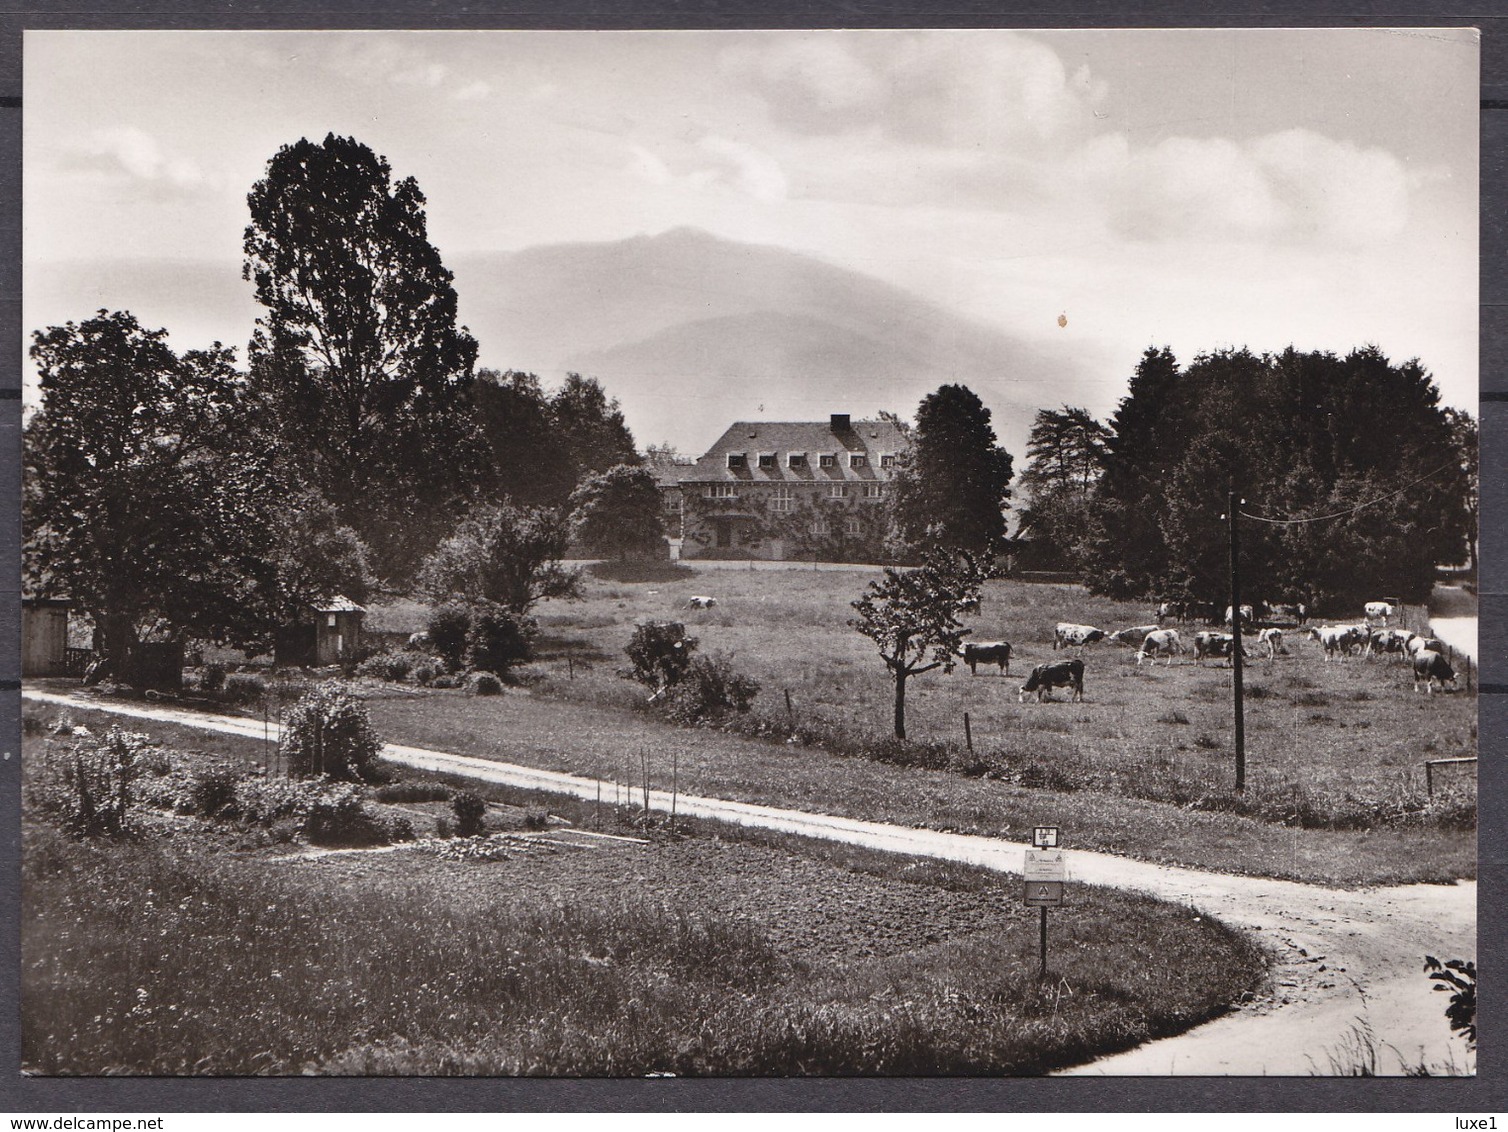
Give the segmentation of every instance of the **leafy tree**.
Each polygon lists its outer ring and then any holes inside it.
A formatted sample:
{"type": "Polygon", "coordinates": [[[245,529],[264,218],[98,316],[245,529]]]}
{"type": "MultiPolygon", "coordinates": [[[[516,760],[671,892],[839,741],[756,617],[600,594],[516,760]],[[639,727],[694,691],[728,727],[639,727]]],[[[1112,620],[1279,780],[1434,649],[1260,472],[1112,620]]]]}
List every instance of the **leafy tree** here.
{"type": "Polygon", "coordinates": [[[25,570],[28,585],[45,594],[69,595],[95,620],[104,654],[118,679],[133,681],[144,640],[191,637],[249,648],[263,641],[271,630],[279,589],[273,538],[280,494],[270,458],[248,441],[242,382],[233,368],[233,352],[219,345],[177,356],[167,344],[165,330],[144,330],[130,313],[101,311],[92,319],[35,332],[30,353],[40,373],[42,404],[26,429],[25,570]]]}
{"type": "Polygon", "coordinates": [[[895,690],[893,721],[895,738],[905,739],[905,693],[908,679],[939,667],[950,673],[969,630],[962,626],[957,616],[965,603],[977,601],[986,571],[970,556],[935,549],[927,553],[922,566],[911,569],[885,568],[882,581],[870,581],[868,592],[851,604],[859,615],[848,624],[875,642],[892,678],[895,690]]]}
{"type": "Polygon", "coordinates": [[[274,557],[285,614],[292,613],[297,606],[342,594],[358,602],[364,602],[372,585],[367,549],[355,531],[340,523],[333,507],[317,494],[307,491],[284,500],[274,527],[274,557]]]}
{"type": "Polygon", "coordinates": [[[372,548],[382,573],[404,578],[471,488],[481,462],[467,397],[478,347],[456,322],[457,300],[451,276],[428,238],[423,195],[412,177],[393,183],[388,162],[354,139],[330,135],[319,145],[304,139],[280,149],[248,196],[251,221],[244,234],[244,273],[264,310],[252,340],[250,359],[263,417],[299,477],[333,503],[341,522],[354,528],[372,548]]]}
{"type": "Polygon", "coordinates": [[[486,369],[479,371],[471,392],[477,426],[491,453],[482,480],[491,499],[508,499],[523,506],[559,506],[575,487],[571,462],[555,430],[550,401],[536,375],[517,371],[498,372],[486,369]]]}
{"type": "Polygon", "coordinates": [[[661,497],[655,477],[647,468],[619,465],[585,481],[571,496],[570,504],[576,540],[595,550],[615,554],[625,562],[631,552],[651,552],[663,546],[664,530],[661,497]]]}
{"type": "Polygon", "coordinates": [[[1463,533],[1467,563],[1472,573],[1476,573],[1479,520],[1479,431],[1477,422],[1468,412],[1447,408],[1442,411],[1452,439],[1453,446],[1459,457],[1463,489],[1465,493],[1463,518],[1466,529],[1463,533]]]}
{"type": "Polygon", "coordinates": [[[618,400],[609,398],[596,379],[571,372],[549,402],[556,440],[569,457],[572,487],[580,484],[587,477],[621,464],[638,465],[640,461],[632,434],[625,424],[618,400]]]}
{"type": "Polygon", "coordinates": [[[996,546],[1006,533],[1003,508],[1010,495],[1012,457],[997,445],[989,408],[965,385],[946,385],[924,398],[918,409],[911,450],[903,456],[895,482],[897,521],[904,539],[916,545],[941,544],[979,551],[996,546]]]}
{"type": "Polygon", "coordinates": [[[522,615],[538,601],[550,597],[571,598],[579,595],[579,573],[561,564],[568,542],[568,526],[559,513],[549,509],[521,507],[506,503],[477,505],[423,563],[419,573],[419,589],[433,601],[476,605],[487,602],[522,615]]]}
{"type": "Polygon", "coordinates": [[[1029,463],[1021,479],[1030,501],[1021,514],[1021,534],[1027,534],[1059,562],[1077,562],[1090,539],[1092,494],[1104,465],[1109,429],[1081,408],[1065,407],[1061,410],[1039,410],[1028,440],[1029,463]]]}

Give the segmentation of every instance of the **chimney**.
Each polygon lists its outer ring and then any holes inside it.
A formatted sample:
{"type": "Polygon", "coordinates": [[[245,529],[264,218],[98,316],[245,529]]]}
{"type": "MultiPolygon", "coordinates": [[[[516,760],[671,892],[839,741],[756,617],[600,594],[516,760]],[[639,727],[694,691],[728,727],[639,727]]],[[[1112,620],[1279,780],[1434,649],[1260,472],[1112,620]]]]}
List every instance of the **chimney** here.
{"type": "Polygon", "coordinates": [[[832,432],[836,433],[849,431],[851,427],[849,414],[832,414],[830,419],[832,432]]]}

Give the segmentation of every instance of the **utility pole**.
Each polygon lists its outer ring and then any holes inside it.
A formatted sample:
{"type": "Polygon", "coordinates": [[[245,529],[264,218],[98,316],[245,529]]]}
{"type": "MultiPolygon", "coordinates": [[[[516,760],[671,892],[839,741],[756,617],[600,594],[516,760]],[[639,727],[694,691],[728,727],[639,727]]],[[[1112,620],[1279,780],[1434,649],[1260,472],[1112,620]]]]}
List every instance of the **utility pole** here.
{"type": "Polygon", "coordinates": [[[1243,794],[1245,785],[1245,760],[1244,737],[1242,629],[1241,600],[1239,578],[1239,531],[1237,514],[1238,501],[1235,490],[1228,492],[1230,593],[1233,638],[1232,651],[1235,737],[1235,790],[1243,794]]]}

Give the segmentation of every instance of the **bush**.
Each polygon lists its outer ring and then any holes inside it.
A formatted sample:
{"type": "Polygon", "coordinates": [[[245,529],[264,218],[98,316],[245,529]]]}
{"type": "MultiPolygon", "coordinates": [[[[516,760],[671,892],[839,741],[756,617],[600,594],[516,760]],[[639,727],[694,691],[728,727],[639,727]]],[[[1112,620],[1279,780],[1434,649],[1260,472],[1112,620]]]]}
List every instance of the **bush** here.
{"type": "Polygon", "coordinates": [[[452,800],[455,792],[452,788],[438,782],[418,781],[400,781],[379,787],[372,793],[375,800],[387,803],[416,803],[452,800]]]}
{"type": "Polygon", "coordinates": [[[199,690],[206,692],[217,692],[223,688],[226,680],[226,669],[222,664],[213,663],[205,666],[200,672],[198,683],[199,690]]]}
{"type": "Polygon", "coordinates": [[[683,678],[690,666],[692,653],[697,647],[697,639],[688,637],[683,623],[672,621],[649,621],[637,625],[625,652],[632,665],[631,678],[656,689],[672,687],[683,678]]]}
{"type": "Polygon", "coordinates": [[[494,695],[500,694],[503,690],[501,678],[490,672],[481,671],[473,673],[469,678],[468,685],[472,694],[481,696],[494,695]]]}
{"type": "Polygon", "coordinates": [[[474,611],[466,638],[466,661],[469,668],[504,674],[509,668],[528,661],[532,655],[532,643],[539,629],[535,619],[493,606],[474,611]]]}
{"type": "Polygon", "coordinates": [[[665,701],[667,714],[678,722],[693,723],[716,720],[730,714],[747,712],[759,690],[759,684],[751,678],[737,672],[725,657],[696,657],[690,664],[686,675],[672,687],[665,701]]]}
{"type": "Polygon", "coordinates": [[[426,662],[416,665],[411,674],[415,684],[422,686],[429,686],[434,682],[439,674],[439,669],[432,663],[426,662]]]}
{"type": "Polygon", "coordinates": [[[340,682],[331,680],[317,687],[294,705],[284,726],[280,752],[292,774],[299,776],[325,775],[340,779],[370,779],[382,742],[372,725],[365,705],[351,696],[340,682]]]}
{"type": "Polygon", "coordinates": [[[357,847],[386,844],[414,838],[411,824],[403,817],[378,815],[364,805],[356,788],[345,784],[325,790],[311,804],[303,821],[303,834],[311,844],[357,847]]]}
{"type": "Polygon", "coordinates": [[[449,669],[458,670],[464,666],[471,615],[464,607],[452,604],[442,606],[432,612],[427,627],[432,648],[449,669]]]}
{"type": "Polygon", "coordinates": [[[131,801],[131,785],[137,769],[138,758],[148,747],[147,736],[112,727],[101,740],[89,736],[61,751],[50,751],[30,791],[31,802],[65,829],[80,837],[119,836],[127,831],[127,816],[131,801]]]}
{"type": "Polygon", "coordinates": [[[483,830],[483,821],[486,810],[486,805],[482,798],[468,791],[457,792],[451,800],[451,805],[455,818],[455,829],[458,836],[467,837],[480,835],[483,830]]]}
{"type": "Polygon", "coordinates": [[[236,813],[243,821],[276,829],[290,824],[296,830],[302,827],[303,820],[324,791],[322,784],[285,779],[267,779],[245,775],[236,782],[234,805],[236,813]]]}
{"type": "Polygon", "coordinates": [[[404,650],[389,650],[374,655],[362,661],[356,668],[357,675],[375,678],[393,682],[402,682],[418,664],[425,663],[429,659],[425,654],[404,650]]]}
{"type": "Polygon", "coordinates": [[[529,807],[525,812],[523,820],[524,827],[529,830],[537,831],[548,829],[549,819],[548,811],[540,807],[529,807]]]}
{"type": "Polygon", "coordinates": [[[184,808],[186,812],[212,818],[232,815],[237,809],[237,788],[242,775],[221,764],[197,768],[192,774],[184,799],[184,808]]]}
{"type": "Polygon", "coordinates": [[[437,689],[452,689],[461,687],[464,683],[464,677],[457,675],[441,675],[434,678],[430,686],[437,689]]]}
{"type": "Polygon", "coordinates": [[[254,673],[234,673],[225,678],[224,693],[226,699],[234,703],[252,703],[261,701],[268,689],[264,677],[254,673]]]}

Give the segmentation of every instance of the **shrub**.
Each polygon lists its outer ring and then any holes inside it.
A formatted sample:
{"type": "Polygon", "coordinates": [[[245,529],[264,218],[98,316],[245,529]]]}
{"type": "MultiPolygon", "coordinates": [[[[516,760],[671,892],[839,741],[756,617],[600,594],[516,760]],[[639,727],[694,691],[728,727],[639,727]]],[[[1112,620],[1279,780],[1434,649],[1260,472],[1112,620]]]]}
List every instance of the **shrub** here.
{"type": "Polygon", "coordinates": [[[667,715],[679,722],[692,723],[717,720],[732,713],[747,713],[760,688],[757,681],[736,671],[728,659],[721,657],[696,657],[692,661],[685,676],[671,688],[665,702],[667,715]]]}
{"type": "Polygon", "coordinates": [[[457,675],[442,675],[434,678],[430,686],[439,689],[452,689],[461,687],[464,682],[464,677],[457,675]]]}
{"type": "Polygon", "coordinates": [[[425,655],[403,650],[391,650],[375,654],[362,661],[356,668],[357,675],[375,678],[393,682],[401,682],[406,678],[416,665],[426,659],[425,655]]]}
{"type": "Polygon", "coordinates": [[[198,685],[200,690],[206,692],[215,692],[223,689],[226,679],[226,668],[222,665],[215,662],[206,666],[200,671],[198,685]]]}
{"type": "Polygon", "coordinates": [[[549,820],[548,811],[540,807],[529,807],[525,812],[523,820],[524,827],[529,830],[543,830],[548,828],[549,820]]]}
{"type": "Polygon", "coordinates": [[[414,803],[452,800],[455,792],[452,788],[438,782],[418,781],[400,781],[379,787],[372,793],[375,800],[387,803],[414,803]]]}
{"type": "Polygon", "coordinates": [[[234,673],[226,677],[224,685],[224,696],[233,703],[252,703],[260,701],[266,693],[267,683],[263,677],[254,673],[234,673]]]}
{"type": "Polygon", "coordinates": [[[505,672],[513,666],[528,661],[532,654],[532,643],[539,629],[535,619],[495,606],[488,606],[473,613],[466,639],[466,662],[469,667],[491,672],[505,672]]]}
{"type": "Polygon", "coordinates": [[[462,606],[451,604],[442,606],[433,611],[427,625],[432,648],[449,669],[455,670],[464,667],[468,634],[471,623],[471,613],[462,606]]]}
{"type": "Polygon", "coordinates": [[[468,685],[472,694],[481,696],[496,695],[503,691],[502,679],[490,672],[480,671],[472,674],[469,679],[468,685]]]}
{"type": "Polygon", "coordinates": [[[1469,1049],[1475,1049],[1477,1040],[1476,1017],[1477,995],[1477,970],[1474,962],[1452,959],[1443,963],[1433,956],[1425,956],[1424,972],[1434,984],[1434,990],[1452,992],[1445,1012],[1451,1032],[1464,1036],[1469,1049]]]}
{"type": "Polygon", "coordinates": [[[50,752],[31,790],[31,802],[67,830],[80,837],[117,836],[127,832],[127,815],[131,802],[131,787],[139,755],[148,748],[147,736],[112,727],[101,740],[89,736],[61,751],[50,752]]]}
{"type": "Polygon", "coordinates": [[[649,621],[637,625],[625,652],[632,665],[631,678],[656,689],[672,687],[680,681],[690,667],[692,653],[697,647],[697,638],[687,637],[684,624],[673,621],[649,621]]]}
{"type": "Polygon", "coordinates": [[[486,810],[486,805],[482,798],[468,791],[463,791],[455,794],[451,801],[451,805],[455,818],[455,829],[458,836],[467,837],[481,835],[483,828],[483,820],[486,810]]]}
{"type": "Polygon", "coordinates": [[[324,788],[321,784],[287,779],[269,779],[247,776],[239,779],[235,785],[234,807],[240,818],[249,823],[275,828],[291,823],[295,830],[302,826],[303,820],[314,804],[322,795],[324,788]]]}
{"type": "Polygon", "coordinates": [[[310,805],[302,823],[304,836],[313,844],[360,847],[413,839],[412,825],[403,817],[376,814],[365,806],[357,789],[349,784],[325,789],[310,805]]]}
{"type": "Polygon", "coordinates": [[[420,686],[429,686],[434,682],[439,674],[437,667],[433,663],[425,662],[416,665],[411,673],[414,683],[420,686]]]}
{"type": "Polygon", "coordinates": [[[230,768],[222,765],[213,765],[198,768],[192,773],[184,799],[184,808],[187,812],[213,818],[227,816],[235,812],[237,787],[242,776],[230,768]]]}
{"type": "Polygon", "coordinates": [[[351,696],[340,682],[331,680],[317,687],[294,705],[284,726],[280,752],[292,774],[299,776],[323,774],[333,778],[348,779],[369,779],[382,742],[375,732],[365,705],[351,696]]]}

